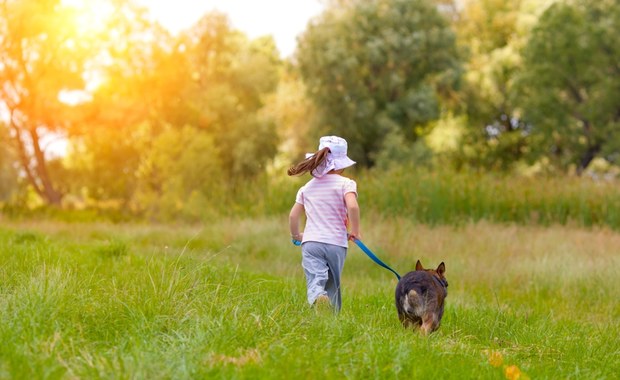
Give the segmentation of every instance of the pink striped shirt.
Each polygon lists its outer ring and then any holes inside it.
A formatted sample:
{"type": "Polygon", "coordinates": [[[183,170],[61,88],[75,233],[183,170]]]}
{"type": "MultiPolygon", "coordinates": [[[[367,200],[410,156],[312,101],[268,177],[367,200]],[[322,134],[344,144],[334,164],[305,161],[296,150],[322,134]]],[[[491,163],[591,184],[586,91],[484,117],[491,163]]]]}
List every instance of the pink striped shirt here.
{"type": "Polygon", "coordinates": [[[314,178],[299,189],[296,198],[296,202],[304,206],[306,217],[306,222],[303,234],[303,242],[310,241],[326,243],[348,248],[347,229],[346,225],[347,217],[347,211],[344,199],[345,194],[352,192],[357,195],[357,186],[355,181],[337,174],[328,174],[320,178],[314,178]]]}

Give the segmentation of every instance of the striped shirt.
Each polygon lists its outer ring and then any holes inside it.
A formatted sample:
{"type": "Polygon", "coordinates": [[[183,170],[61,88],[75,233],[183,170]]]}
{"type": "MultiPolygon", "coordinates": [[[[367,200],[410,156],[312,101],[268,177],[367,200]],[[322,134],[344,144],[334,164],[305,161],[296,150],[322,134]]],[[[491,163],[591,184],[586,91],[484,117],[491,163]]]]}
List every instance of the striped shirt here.
{"type": "Polygon", "coordinates": [[[306,222],[303,234],[303,242],[310,241],[326,243],[348,248],[347,229],[347,210],[344,198],[345,194],[352,192],[357,195],[357,186],[355,181],[337,174],[329,174],[319,178],[314,178],[299,189],[296,198],[296,202],[304,206],[306,217],[306,222]]]}

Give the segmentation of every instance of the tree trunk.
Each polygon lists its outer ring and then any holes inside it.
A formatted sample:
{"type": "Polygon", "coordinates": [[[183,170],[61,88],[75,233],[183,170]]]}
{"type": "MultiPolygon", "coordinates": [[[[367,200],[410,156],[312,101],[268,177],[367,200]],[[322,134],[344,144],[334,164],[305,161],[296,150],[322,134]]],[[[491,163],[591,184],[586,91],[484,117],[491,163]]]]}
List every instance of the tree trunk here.
{"type": "Polygon", "coordinates": [[[41,150],[39,137],[36,128],[34,127],[29,130],[34,152],[36,164],[36,172],[40,180],[42,187],[44,199],[46,200],[48,204],[59,206],[61,202],[62,196],[54,187],[51,181],[47,167],[45,157],[43,151],[41,150]]]}
{"type": "Polygon", "coordinates": [[[579,165],[577,169],[577,174],[580,175],[582,174],[590,163],[597,155],[600,151],[600,149],[601,149],[599,144],[591,146],[590,146],[582,156],[579,165]]]}
{"type": "Polygon", "coordinates": [[[14,132],[14,141],[18,152],[19,160],[29,182],[35,191],[47,204],[59,206],[62,199],[62,194],[55,189],[48,172],[44,154],[40,146],[40,140],[36,128],[31,128],[29,132],[35,164],[34,169],[32,166],[32,159],[28,152],[27,142],[22,137],[21,128],[17,125],[11,116],[11,126],[14,132]]]}

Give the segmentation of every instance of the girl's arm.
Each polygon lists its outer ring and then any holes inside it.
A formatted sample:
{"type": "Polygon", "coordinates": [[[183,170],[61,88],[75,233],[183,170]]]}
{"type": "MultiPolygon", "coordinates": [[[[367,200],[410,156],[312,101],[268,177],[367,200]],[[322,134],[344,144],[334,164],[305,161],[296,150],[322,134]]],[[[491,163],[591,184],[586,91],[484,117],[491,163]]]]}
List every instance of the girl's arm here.
{"type": "Polygon", "coordinates": [[[300,218],[304,211],[304,206],[298,203],[295,203],[290,212],[289,217],[289,227],[292,239],[302,241],[303,235],[299,230],[299,222],[300,218]]]}
{"type": "Polygon", "coordinates": [[[345,194],[345,202],[347,209],[350,230],[349,233],[349,240],[361,239],[360,228],[360,213],[359,206],[357,200],[357,196],[354,192],[350,192],[345,194]]]}

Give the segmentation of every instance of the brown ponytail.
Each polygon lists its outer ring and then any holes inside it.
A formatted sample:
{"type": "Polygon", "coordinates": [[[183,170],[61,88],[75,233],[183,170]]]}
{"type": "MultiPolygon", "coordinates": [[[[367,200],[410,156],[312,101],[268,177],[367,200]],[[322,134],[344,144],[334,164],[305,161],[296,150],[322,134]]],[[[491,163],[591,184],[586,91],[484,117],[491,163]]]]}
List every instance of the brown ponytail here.
{"type": "Polygon", "coordinates": [[[312,156],[302,161],[297,164],[290,167],[287,172],[289,176],[300,175],[310,172],[310,173],[322,164],[325,160],[330,151],[327,147],[322,149],[317,152],[312,156]]]}

